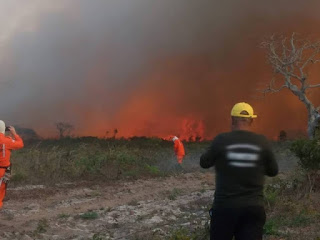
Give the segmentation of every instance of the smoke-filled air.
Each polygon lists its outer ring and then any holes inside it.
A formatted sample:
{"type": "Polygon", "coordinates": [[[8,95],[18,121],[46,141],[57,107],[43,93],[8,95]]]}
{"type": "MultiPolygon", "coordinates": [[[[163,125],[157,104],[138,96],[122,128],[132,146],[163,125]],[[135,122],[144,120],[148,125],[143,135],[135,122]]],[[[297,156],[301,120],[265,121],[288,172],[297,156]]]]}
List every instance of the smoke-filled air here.
{"type": "MultiPolygon", "coordinates": [[[[318,29],[320,21],[319,13],[320,4],[316,0],[302,6],[296,1],[253,1],[171,0],[152,1],[148,0],[78,0],[62,1],[40,0],[34,1],[0,0],[0,110],[2,119],[11,124],[34,129],[43,137],[55,137],[57,133],[54,123],[67,122],[74,126],[73,134],[77,136],[95,136],[104,137],[113,134],[114,128],[118,130],[117,137],[146,136],[164,137],[175,134],[183,138],[197,137],[208,139],[223,131],[228,131],[230,124],[230,110],[236,102],[247,101],[253,106],[257,115],[256,130],[272,138],[276,137],[281,129],[290,132],[302,132],[306,130],[307,116],[305,108],[297,98],[288,91],[264,96],[261,92],[273,76],[271,67],[267,64],[265,50],[259,47],[264,38],[274,33],[286,33],[297,32],[304,37],[317,37],[313,30],[318,29]]],[[[319,92],[313,91],[312,99],[319,102],[319,92]]]]}

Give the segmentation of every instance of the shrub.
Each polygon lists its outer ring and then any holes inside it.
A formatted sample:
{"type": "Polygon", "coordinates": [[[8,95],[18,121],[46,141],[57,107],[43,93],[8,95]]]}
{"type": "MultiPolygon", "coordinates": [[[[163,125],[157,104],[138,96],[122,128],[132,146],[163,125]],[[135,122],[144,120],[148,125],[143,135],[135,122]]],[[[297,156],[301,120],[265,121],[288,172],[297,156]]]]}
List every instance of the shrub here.
{"type": "Polygon", "coordinates": [[[38,223],[37,227],[34,233],[37,234],[41,234],[47,232],[47,228],[49,227],[47,219],[41,219],[38,223]]]}
{"type": "Polygon", "coordinates": [[[276,235],[278,234],[278,230],[279,226],[277,222],[273,219],[268,219],[270,220],[267,220],[264,226],[264,230],[263,228],[264,234],[269,235],[276,235]]]}
{"type": "Polygon", "coordinates": [[[170,193],[168,197],[170,201],[171,200],[176,200],[178,196],[182,193],[181,189],[174,188],[170,193]]]}
{"type": "Polygon", "coordinates": [[[146,169],[150,174],[155,176],[160,174],[160,171],[158,167],[156,166],[151,166],[148,164],[146,164],[145,167],[146,169]]]}
{"type": "Polygon", "coordinates": [[[319,143],[317,139],[309,140],[304,139],[300,139],[292,143],[291,147],[290,148],[292,152],[294,152],[299,159],[298,163],[306,172],[309,184],[309,192],[313,191],[314,187],[318,174],[318,170],[320,170],[320,148],[319,143]]]}
{"type": "Polygon", "coordinates": [[[97,213],[93,211],[89,211],[89,212],[84,213],[80,215],[80,218],[87,220],[93,220],[98,218],[98,213],[97,213]]]}
{"type": "Polygon", "coordinates": [[[189,233],[186,229],[182,228],[183,229],[179,229],[174,232],[173,233],[169,239],[172,240],[191,240],[191,236],[190,238],[189,233]]]}
{"type": "Polygon", "coordinates": [[[311,222],[312,224],[312,217],[311,217],[303,211],[301,211],[301,212],[292,218],[288,225],[293,227],[306,226],[310,224],[311,222]]]}
{"type": "Polygon", "coordinates": [[[272,185],[267,185],[264,189],[264,197],[265,201],[268,205],[270,207],[274,205],[278,199],[280,191],[280,189],[275,187],[272,185]]]}
{"type": "Polygon", "coordinates": [[[312,140],[301,139],[292,143],[291,148],[290,146],[291,151],[295,153],[295,155],[299,158],[299,162],[298,162],[301,167],[306,170],[319,170],[320,168],[320,147],[318,142],[316,139],[312,140]]]}

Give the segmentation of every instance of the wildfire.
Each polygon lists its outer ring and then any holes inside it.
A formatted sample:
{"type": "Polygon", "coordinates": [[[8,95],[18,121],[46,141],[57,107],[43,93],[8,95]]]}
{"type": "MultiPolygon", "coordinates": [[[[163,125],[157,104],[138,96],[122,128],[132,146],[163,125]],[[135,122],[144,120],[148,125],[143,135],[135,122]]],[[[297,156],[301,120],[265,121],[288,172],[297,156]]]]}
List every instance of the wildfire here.
{"type": "Polygon", "coordinates": [[[204,125],[203,121],[199,120],[188,119],[184,119],[182,122],[182,127],[180,137],[182,140],[195,141],[200,141],[204,139],[205,128],[204,125]]]}
{"type": "Polygon", "coordinates": [[[181,140],[188,141],[201,141],[205,139],[204,135],[205,133],[205,129],[204,124],[202,120],[197,120],[189,118],[184,118],[181,122],[181,124],[173,134],[168,135],[164,137],[161,139],[166,140],[170,141],[173,137],[174,136],[178,136],[181,140]]]}

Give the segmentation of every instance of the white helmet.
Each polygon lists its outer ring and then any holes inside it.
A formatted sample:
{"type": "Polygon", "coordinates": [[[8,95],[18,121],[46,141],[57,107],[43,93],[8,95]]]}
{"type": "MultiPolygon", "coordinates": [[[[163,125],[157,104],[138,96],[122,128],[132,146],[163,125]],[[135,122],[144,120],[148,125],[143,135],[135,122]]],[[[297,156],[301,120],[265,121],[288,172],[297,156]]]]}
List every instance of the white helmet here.
{"type": "Polygon", "coordinates": [[[178,138],[177,136],[176,136],[175,135],[172,139],[173,142],[179,139],[178,138]]]}
{"type": "Polygon", "coordinates": [[[3,133],[4,135],[5,131],[5,127],[6,129],[4,121],[0,120],[0,133],[3,133]]]}

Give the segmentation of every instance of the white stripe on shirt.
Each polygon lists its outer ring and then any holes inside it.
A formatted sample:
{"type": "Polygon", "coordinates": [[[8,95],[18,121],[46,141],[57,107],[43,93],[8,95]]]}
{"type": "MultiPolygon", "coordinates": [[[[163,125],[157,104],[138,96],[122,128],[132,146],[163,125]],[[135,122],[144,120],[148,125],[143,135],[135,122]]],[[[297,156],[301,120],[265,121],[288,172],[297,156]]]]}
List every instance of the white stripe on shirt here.
{"type": "Polygon", "coordinates": [[[261,151],[261,148],[259,146],[251,144],[235,144],[227,146],[228,151],[229,150],[238,149],[248,149],[256,151],[261,151]]]}
{"type": "Polygon", "coordinates": [[[253,161],[257,161],[259,159],[259,155],[255,153],[246,153],[232,152],[228,152],[227,155],[227,159],[232,160],[242,160],[253,161]]]}
{"type": "Polygon", "coordinates": [[[237,167],[255,167],[256,165],[257,164],[253,163],[239,162],[229,162],[229,165],[237,167]]]}

